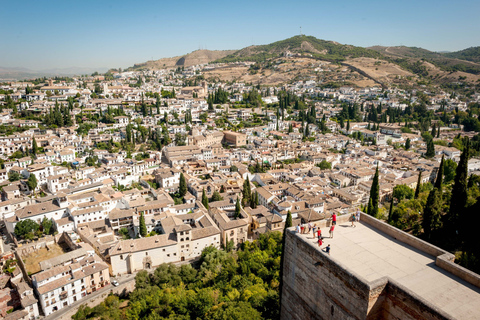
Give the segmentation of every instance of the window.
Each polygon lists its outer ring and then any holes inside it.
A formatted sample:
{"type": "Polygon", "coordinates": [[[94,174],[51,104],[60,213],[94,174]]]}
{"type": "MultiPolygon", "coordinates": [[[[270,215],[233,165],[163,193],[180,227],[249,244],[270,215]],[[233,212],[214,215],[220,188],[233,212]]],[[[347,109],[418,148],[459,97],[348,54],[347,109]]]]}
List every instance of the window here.
{"type": "Polygon", "coordinates": [[[148,252],[145,252],[146,256],[148,256],[148,252]]]}
{"type": "Polygon", "coordinates": [[[72,291],[72,295],[75,295],[76,294],[76,290],[74,288],[72,291]]]}
{"type": "Polygon", "coordinates": [[[120,259],[123,260],[123,255],[120,255],[120,259]]]}
{"type": "Polygon", "coordinates": [[[170,254],[167,254],[167,257],[170,257],[170,254]]]}

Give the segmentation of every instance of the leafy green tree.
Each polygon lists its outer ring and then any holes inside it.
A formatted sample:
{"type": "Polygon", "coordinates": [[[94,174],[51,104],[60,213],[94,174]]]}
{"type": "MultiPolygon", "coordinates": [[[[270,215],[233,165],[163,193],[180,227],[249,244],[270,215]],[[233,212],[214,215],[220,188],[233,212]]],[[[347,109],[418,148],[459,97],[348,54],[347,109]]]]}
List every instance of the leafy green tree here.
{"type": "Polygon", "coordinates": [[[209,203],[208,199],[206,195],[205,189],[203,189],[202,194],[202,203],[207,210],[209,209],[209,207],[208,203],[209,203]]]}
{"type": "Polygon", "coordinates": [[[53,225],[52,221],[50,220],[45,217],[43,218],[41,226],[42,224],[43,233],[48,235],[51,234],[52,229],[53,225]]]}
{"type": "Polygon", "coordinates": [[[218,191],[215,191],[212,196],[211,202],[220,201],[224,200],[223,199],[223,198],[218,191]]]}
{"type": "Polygon", "coordinates": [[[182,172],[180,175],[179,189],[179,193],[181,197],[184,197],[186,195],[187,191],[187,187],[186,180],[182,172]]]}
{"type": "Polygon", "coordinates": [[[407,138],[406,142],[405,143],[405,150],[409,150],[411,147],[411,142],[410,138],[407,138]]]}
{"type": "Polygon", "coordinates": [[[446,159],[444,163],[444,177],[445,183],[448,183],[454,180],[456,172],[457,164],[456,162],[450,159],[446,159]]]}
{"type": "Polygon", "coordinates": [[[124,227],[124,228],[119,229],[118,232],[122,237],[122,239],[127,240],[125,239],[130,239],[129,231],[128,229],[124,227]]]}
{"type": "Polygon", "coordinates": [[[398,185],[394,187],[393,192],[393,198],[399,199],[398,200],[399,202],[403,200],[404,199],[410,199],[414,198],[414,190],[407,186],[408,185],[401,184],[403,185],[398,185]]]}
{"type": "Polygon", "coordinates": [[[367,211],[367,215],[368,214],[372,216],[377,216],[378,214],[379,191],[379,171],[378,164],[376,170],[372,183],[372,186],[370,192],[369,203],[367,211]]]}
{"type": "Polygon", "coordinates": [[[14,231],[16,236],[23,238],[29,233],[33,234],[37,231],[38,231],[40,226],[34,221],[30,219],[26,219],[19,222],[15,225],[15,227],[14,231]]]}
{"type": "Polygon", "coordinates": [[[27,185],[32,192],[34,192],[37,187],[37,180],[35,174],[30,174],[28,179],[27,181],[27,185]]]}
{"type": "Polygon", "coordinates": [[[422,175],[422,172],[420,171],[418,176],[417,185],[415,191],[415,193],[414,198],[417,199],[419,195],[420,191],[422,178],[421,179],[422,175]]]}
{"type": "Polygon", "coordinates": [[[238,172],[238,168],[234,165],[233,164],[230,168],[230,172],[238,172]]]}
{"type": "Polygon", "coordinates": [[[323,160],[319,163],[315,165],[320,168],[322,170],[331,169],[331,163],[325,160],[323,160]]]}
{"type": "Polygon", "coordinates": [[[8,178],[10,182],[12,182],[17,181],[21,179],[21,175],[18,172],[14,171],[9,171],[8,174],[8,178]]]}
{"type": "Polygon", "coordinates": [[[139,223],[139,232],[142,237],[146,237],[147,235],[147,229],[144,214],[143,216],[143,211],[140,216],[139,223]]]}

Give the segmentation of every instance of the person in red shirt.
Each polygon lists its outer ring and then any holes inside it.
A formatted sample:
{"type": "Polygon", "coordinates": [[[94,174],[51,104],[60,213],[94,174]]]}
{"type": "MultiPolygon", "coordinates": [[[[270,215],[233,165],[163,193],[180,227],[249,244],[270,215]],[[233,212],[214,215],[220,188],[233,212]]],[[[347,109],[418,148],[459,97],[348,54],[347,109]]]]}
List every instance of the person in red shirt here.
{"type": "Polygon", "coordinates": [[[322,238],[319,238],[318,241],[318,246],[321,247],[323,243],[322,238]]]}
{"type": "Polygon", "coordinates": [[[330,235],[330,238],[333,238],[333,234],[335,226],[336,225],[332,225],[329,231],[330,235]]]}
{"type": "Polygon", "coordinates": [[[332,218],[332,225],[336,225],[337,219],[336,213],[333,213],[332,218]]]}
{"type": "Polygon", "coordinates": [[[322,238],[322,233],[320,227],[317,232],[317,238],[320,239],[322,238]]]}

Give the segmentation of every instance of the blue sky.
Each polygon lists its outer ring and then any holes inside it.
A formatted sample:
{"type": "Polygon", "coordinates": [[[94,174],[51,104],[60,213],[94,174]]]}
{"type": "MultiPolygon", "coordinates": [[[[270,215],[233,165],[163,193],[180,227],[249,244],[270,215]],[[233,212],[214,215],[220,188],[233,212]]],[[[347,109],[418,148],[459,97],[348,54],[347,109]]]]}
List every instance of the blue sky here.
{"type": "Polygon", "coordinates": [[[22,67],[36,69],[75,67],[127,67],[139,62],[184,54],[202,48],[214,50],[227,49],[239,49],[252,44],[266,44],[299,34],[301,25],[303,33],[322,39],[360,46],[385,45],[402,45],[422,47],[434,51],[454,51],[480,45],[480,21],[478,17],[480,1],[409,1],[362,1],[332,0],[300,1],[267,0],[247,1],[163,1],[122,1],[85,0],[81,1],[23,1],[2,1],[0,8],[0,27],[2,34],[0,53],[0,67],[22,67]]]}

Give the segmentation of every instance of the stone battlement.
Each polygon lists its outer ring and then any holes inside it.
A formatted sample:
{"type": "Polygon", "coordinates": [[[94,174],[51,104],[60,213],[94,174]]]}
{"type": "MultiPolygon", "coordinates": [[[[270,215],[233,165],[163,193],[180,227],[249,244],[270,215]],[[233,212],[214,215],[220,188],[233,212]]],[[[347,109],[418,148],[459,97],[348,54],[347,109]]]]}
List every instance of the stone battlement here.
{"type": "MultiPolygon", "coordinates": [[[[354,229],[346,216],[339,217],[333,239],[326,238],[322,250],[327,244],[331,244],[331,255],[327,254],[319,248],[312,234],[296,234],[292,228],[287,231],[285,250],[284,279],[282,298],[282,319],[344,319],[348,318],[365,319],[480,319],[480,290],[478,286],[478,275],[454,264],[452,254],[399,230],[375,218],[362,214],[361,220],[354,229]]],[[[328,228],[322,229],[324,236],[328,236],[328,228]]]]}

